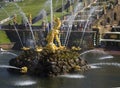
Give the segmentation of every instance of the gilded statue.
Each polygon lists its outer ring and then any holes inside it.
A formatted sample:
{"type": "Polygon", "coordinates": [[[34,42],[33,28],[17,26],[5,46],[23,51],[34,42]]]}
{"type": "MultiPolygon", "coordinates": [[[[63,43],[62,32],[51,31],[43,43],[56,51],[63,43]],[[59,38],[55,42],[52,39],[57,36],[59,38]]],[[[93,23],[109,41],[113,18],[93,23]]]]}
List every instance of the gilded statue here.
{"type": "Polygon", "coordinates": [[[62,45],[61,47],[61,44],[59,36],[61,24],[61,22],[60,18],[54,16],[54,25],[52,29],[48,34],[46,40],[47,40],[47,44],[46,47],[51,50],[54,51],[60,49],[64,48],[63,47],[62,45]],[[58,45],[57,46],[54,42],[54,39],[56,41],[58,45]]]}
{"type": "MultiPolygon", "coordinates": [[[[54,50],[62,49],[66,48],[65,47],[61,45],[60,39],[59,36],[60,32],[61,22],[60,18],[54,16],[54,25],[50,32],[48,33],[46,38],[47,44],[45,48],[46,48],[54,52],[56,51],[54,50]],[[57,43],[56,45],[54,42],[55,40],[57,43]]],[[[42,51],[42,48],[41,47],[37,47],[36,45],[35,49],[36,47],[35,51],[40,52],[42,51]]],[[[21,49],[25,50],[29,50],[31,48],[24,47],[21,49]]]]}

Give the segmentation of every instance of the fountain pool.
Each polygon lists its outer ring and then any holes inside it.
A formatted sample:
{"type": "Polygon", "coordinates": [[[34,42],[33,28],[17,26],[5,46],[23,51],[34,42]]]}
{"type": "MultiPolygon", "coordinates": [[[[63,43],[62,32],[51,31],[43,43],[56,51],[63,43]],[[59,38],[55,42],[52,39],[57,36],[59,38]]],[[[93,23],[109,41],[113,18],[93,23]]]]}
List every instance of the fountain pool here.
{"type": "MultiPolygon", "coordinates": [[[[44,78],[34,77],[27,75],[10,74],[7,70],[8,69],[0,67],[0,82],[1,88],[119,88],[120,86],[120,58],[119,58],[120,56],[114,56],[107,59],[105,56],[105,59],[98,59],[102,56],[96,54],[100,54],[96,52],[94,56],[93,53],[90,53],[90,55],[93,57],[89,58],[89,54],[88,54],[85,55],[86,59],[89,59],[89,65],[91,65],[91,69],[87,71],[81,73],[73,74],[67,74],[56,77],[50,78],[44,78]],[[95,57],[97,56],[95,55],[100,56],[99,57],[95,57]]],[[[9,60],[14,57],[15,57],[14,55],[6,54],[0,54],[0,64],[8,65],[9,60]]],[[[103,56],[102,58],[104,58],[103,56]]]]}

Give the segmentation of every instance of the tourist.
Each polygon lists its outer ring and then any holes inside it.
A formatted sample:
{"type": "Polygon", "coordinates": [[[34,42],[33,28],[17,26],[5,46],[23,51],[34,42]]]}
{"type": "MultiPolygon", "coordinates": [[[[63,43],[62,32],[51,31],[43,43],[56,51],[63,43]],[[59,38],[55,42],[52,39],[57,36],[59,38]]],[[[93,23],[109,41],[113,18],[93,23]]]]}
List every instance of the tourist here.
{"type": "Polygon", "coordinates": [[[47,37],[47,33],[48,34],[50,30],[48,21],[46,24],[45,22],[45,33],[47,37]]]}
{"type": "Polygon", "coordinates": [[[9,29],[11,29],[11,25],[10,21],[8,25],[9,29]]]}
{"type": "Polygon", "coordinates": [[[51,22],[49,22],[47,23],[48,27],[48,32],[50,32],[51,28],[51,22]]]}
{"type": "Polygon", "coordinates": [[[80,24],[81,23],[77,22],[77,30],[80,31],[80,27],[81,29],[80,25],[80,24]]]}
{"type": "Polygon", "coordinates": [[[64,30],[64,22],[61,26],[60,31],[63,32],[64,30]]]}
{"type": "Polygon", "coordinates": [[[41,25],[42,27],[42,31],[45,31],[45,27],[46,25],[45,20],[43,20],[41,25]]]}
{"type": "Polygon", "coordinates": [[[76,31],[76,27],[74,23],[73,22],[72,29],[74,31],[76,31]]]}

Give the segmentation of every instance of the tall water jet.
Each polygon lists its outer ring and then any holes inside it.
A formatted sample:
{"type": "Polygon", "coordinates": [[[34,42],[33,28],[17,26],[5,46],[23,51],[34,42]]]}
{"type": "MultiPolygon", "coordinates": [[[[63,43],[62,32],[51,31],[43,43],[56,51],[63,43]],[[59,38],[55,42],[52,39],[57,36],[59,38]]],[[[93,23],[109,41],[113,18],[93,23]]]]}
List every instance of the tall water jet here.
{"type": "Polygon", "coordinates": [[[45,9],[44,9],[40,10],[40,11],[37,15],[37,16],[33,18],[32,22],[33,24],[40,20],[45,18],[46,16],[47,18],[47,14],[45,9]]]}
{"type": "Polygon", "coordinates": [[[55,7],[57,7],[58,3],[59,0],[56,0],[55,7]]]}
{"type": "Polygon", "coordinates": [[[52,0],[51,0],[50,4],[51,12],[51,29],[53,29],[53,6],[52,2],[53,4],[52,0]]]}
{"type": "MultiPolygon", "coordinates": [[[[69,40],[70,35],[71,31],[71,28],[70,29],[69,24],[71,27],[72,24],[75,20],[74,20],[77,15],[78,15],[78,13],[83,11],[87,8],[85,7],[83,7],[83,3],[81,2],[77,2],[77,4],[74,10],[73,14],[71,14],[71,16],[67,19],[70,20],[68,24],[68,29],[65,40],[65,44],[64,45],[66,46],[69,40]]],[[[85,31],[86,28],[88,24],[89,20],[88,19],[91,17],[89,14],[90,17],[88,17],[87,22],[87,25],[85,25],[84,30],[85,31]]],[[[86,7],[90,7],[91,6],[91,2],[90,4],[86,7]]],[[[89,13],[92,14],[94,10],[89,13]]],[[[83,38],[81,38],[81,41],[83,41],[83,38]]],[[[84,36],[84,31],[83,33],[82,36],[84,36]]],[[[95,0],[94,2],[96,2],[95,0]]],[[[80,47],[80,44],[79,45],[80,47]]]]}
{"type": "Polygon", "coordinates": [[[12,3],[18,8],[18,12],[19,11],[21,15],[27,23],[30,29],[34,43],[33,47],[34,45],[34,49],[36,46],[36,42],[35,38],[31,25],[28,20],[27,16],[25,14],[22,10],[20,6],[19,8],[19,4],[18,6],[17,3],[12,3]]]}
{"type": "Polygon", "coordinates": [[[68,22],[68,27],[67,34],[66,34],[64,46],[67,46],[71,32],[72,26],[76,16],[78,13],[80,9],[78,9],[82,7],[82,3],[77,3],[77,4],[74,10],[73,14],[72,14],[68,17],[66,21],[68,22]]]}
{"type": "MultiPolygon", "coordinates": [[[[23,44],[19,34],[14,22],[12,21],[11,20],[13,20],[14,19],[16,14],[11,15],[13,16],[9,15],[9,14],[7,10],[2,6],[1,5],[1,9],[6,13],[10,20],[9,19],[8,21],[11,21],[13,24],[13,26],[17,34],[19,41],[20,39],[20,43],[23,47],[23,44]]],[[[3,22],[2,25],[4,22],[3,20],[3,22]]],[[[5,6],[7,6],[6,4],[5,6]]],[[[1,24],[0,23],[0,25],[1,25],[1,24]]]]}
{"type": "Polygon", "coordinates": [[[90,8],[90,12],[87,19],[86,23],[84,27],[83,32],[81,37],[80,46],[82,45],[83,39],[86,29],[88,25],[88,23],[92,15],[95,11],[97,8],[96,7],[94,8],[90,8]]]}
{"type": "MultiPolygon", "coordinates": [[[[13,21],[11,22],[15,25],[13,25],[15,30],[17,34],[19,39],[22,46],[23,48],[23,44],[20,36],[16,27],[14,22],[13,21]]],[[[3,7],[1,7],[5,13],[6,13],[9,18],[10,16],[7,12],[3,7]]],[[[14,13],[13,18],[15,15],[14,13]]]]}
{"type": "Polygon", "coordinates": [[[52,0],[47,0],[45,3],[44,6],[45,9],[49,10],[47,12],[50,13],[50,19],[51,19],[51,30],[53,25],[53,1],[52,0]],[[50,7],[48,8],[48,7],[50,7]],[[51,8],[49,9],[49,8],[51,8]]]}

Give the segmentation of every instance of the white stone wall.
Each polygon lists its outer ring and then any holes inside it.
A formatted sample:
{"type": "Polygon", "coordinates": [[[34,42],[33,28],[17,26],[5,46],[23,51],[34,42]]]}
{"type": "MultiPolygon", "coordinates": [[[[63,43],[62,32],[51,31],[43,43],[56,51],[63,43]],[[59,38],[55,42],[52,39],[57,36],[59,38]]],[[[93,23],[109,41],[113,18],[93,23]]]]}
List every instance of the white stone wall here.
{"type": "Polygon", "coordinates": [[[120,0],[118,0],[118,4],[120,5],[120,0]]]}

